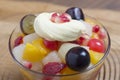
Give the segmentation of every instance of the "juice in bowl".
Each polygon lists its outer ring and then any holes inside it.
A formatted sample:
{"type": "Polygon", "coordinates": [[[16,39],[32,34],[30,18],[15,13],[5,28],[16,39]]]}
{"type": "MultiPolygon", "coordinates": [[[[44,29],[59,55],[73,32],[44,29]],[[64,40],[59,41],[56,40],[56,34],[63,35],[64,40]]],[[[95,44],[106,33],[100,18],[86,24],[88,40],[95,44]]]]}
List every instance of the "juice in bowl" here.
{"type": "Polygon", "coordinates": [[[105,59],[109,53],[110,47],[110,38],[108,33],[104,26],[98,22],[97,21],[97,20],[91,17],[84,15],[84,14],[81,8],[76,7],[72,7],[67,9],[66,10],[66,11],[60,13],[54,12],[44,12],[37,15],[27,15],[22,18],[20,23],[20,27],[16,27],[13,31],[9,39],[9,49],[12,56],[15,61],[20,69],[20,70],[24,77],[24,80],[95,80],[96,77],[99,72],[102,65],[105,59]]]}

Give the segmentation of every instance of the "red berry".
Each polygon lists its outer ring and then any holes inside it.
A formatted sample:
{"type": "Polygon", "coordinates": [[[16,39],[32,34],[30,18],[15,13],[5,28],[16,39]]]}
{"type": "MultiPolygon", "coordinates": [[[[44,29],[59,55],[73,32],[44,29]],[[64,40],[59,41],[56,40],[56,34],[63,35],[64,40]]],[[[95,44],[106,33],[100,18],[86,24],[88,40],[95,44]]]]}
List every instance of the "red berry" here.
{"type": "Polygon", "coordinates": [[[84,37],[80,37],[77,41],[78,44],[82,45],[85,39],[84,37]]]}
{"type": "Polygon", "coordinates": [[[102,29],[98,32],[99,39],[100,38],[101,39],[105,39],[106,35],[105,31],[102,29]]]}
{"type": "Polygon", "coordinates": [[[26,68],[31,69],[32,67],[32,63],[30,62],[24,61],[23,64],[26,68]]]}
{"type": "Polygon", "coordinates": [[[83,45],[87,45],[88,41],[90,37],[86,34],[85,34],[81,36],[80,37],[77,41],[78,44],[83,45]]]}
{"type": "Polygon", "coordinates": [[[54,22],[55,22],[55,19],[58,15],[58,13],[53,13],[51,16],[51,21],[54,22]]]}
{"type": "Polygon", "coordinates": [[[17,46],[21,44],[22,42],[23,44],[23,36],[19,36],[15,41],[14,44],[15,42],[14,46],[17,46]]]}
{"type": "Polygon", "coordinates": [[[92,30],[92,31],[96,33],[99,32],[100,28],[98,25],[95,25],[92,30]]]}
{"type": "Polygon", "coordinates": [[[103,42],[104,41],[102,41],[98,39],[90,39],[88,43],[88,45],[91,51],[92,50],[99,52],[104,52],[105,50],[105,46],[103,42]]]}
{"type": "Polygon", "coordinates": [[[47,63],[45,66],[44,64],[43,71],[42,72],[46,74],[55,74],[59,72],[64,68],[64,64],[56,62],[51,62],[47,63]]]}
{"type": "Polygon", "coordinates": [[[60,14],[60,15],[57,13],[53,13],[51,16],[51,21],[56,23],[60,23],[69,22],[71,18],[71,16],[69,14],[65,13],[60,14]]]}
{"type": "Polygon", "coordinates": [[[57,50],[58,48],[58,41],[52,41],[44,40],[44,42],[43,40],[44,44],[48,49],[53,50],[57,50]]]}
{"type": "Polygon", "coordinates": [[[65,22],[69,22],[70,20],[70,16],[66,13],[62,13],[59,17],[61,21],[61,23],[65,22]]]}
{"type": "Polygon", "coordinates": [[[72,19],[70,15],[66,13],[63,13],[59,16],[64,16],[68,18],[70,21],[72,19]]]}

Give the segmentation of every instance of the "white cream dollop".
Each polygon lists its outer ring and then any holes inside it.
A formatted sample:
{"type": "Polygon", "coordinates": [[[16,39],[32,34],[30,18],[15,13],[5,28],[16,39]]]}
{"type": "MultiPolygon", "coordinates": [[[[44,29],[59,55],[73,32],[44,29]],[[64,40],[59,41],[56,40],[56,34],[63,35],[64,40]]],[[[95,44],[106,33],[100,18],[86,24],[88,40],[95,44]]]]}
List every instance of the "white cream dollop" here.
{"type": "Polygon", "coordinates": [[[55,23],[50,20],[51,16],[51,13],[42,13],[38,15],[35,19],[34,23],[34,27],[35,31],[39,36],[48,40],[55,41],[53,40],[62,41],[71,41],[75,40],[79,38],[81,34],[85,33],[89,35],[93,34],[92,33],[91,31],[92,27],[88,24],[85,22],[81,20],[77,21],[78,20],[70,20],[70,22],[60,23],[55,23]]]}

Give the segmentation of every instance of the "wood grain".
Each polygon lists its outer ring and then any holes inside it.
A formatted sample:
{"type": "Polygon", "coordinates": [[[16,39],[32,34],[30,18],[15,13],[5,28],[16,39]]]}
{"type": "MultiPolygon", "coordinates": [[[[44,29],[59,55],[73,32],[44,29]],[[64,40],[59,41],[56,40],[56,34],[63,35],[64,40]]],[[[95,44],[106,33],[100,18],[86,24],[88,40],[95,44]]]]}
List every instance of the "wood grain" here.
{"type": "MultiPolygon", "coordinates": [[[[55,4],[43,2],[29,2],[23,1],[25,2],[15,1],[7,1],[7,5],[6,6],[6,1],[0,1],[0,80],[8,80],[9,77],[9,80],[21,80],[21,76],[18,70],[17,69],[16,65],[11,57],[9,53],[8,46],[8,41],[10,34],[14,28],[14,27],[19,26],[19,22],[21,18],[22,17],[27,14],[32,14],[39,13],[45,11],[62,11],[66,9],[68,7],[55,4]]],[[[120,36],[119,38],[120,31],[120,27],[119,29],[120,23],[120,12],[118,11],[105,10],[97,9],[83,9],[85,14],[92,16],[96,18],[102,23],[104,24],[104,25],[107,29],[110,34],[111,40],[111,49],[110,54],[107,59],[103,67],[102,68],[101,72],[102,74],[98,76],[99,80],[120,80],[120,53],[119,55],[120,49],[120,36]],[[109,72],[110,73],[105,73],[105,71],[109,72]]]]}

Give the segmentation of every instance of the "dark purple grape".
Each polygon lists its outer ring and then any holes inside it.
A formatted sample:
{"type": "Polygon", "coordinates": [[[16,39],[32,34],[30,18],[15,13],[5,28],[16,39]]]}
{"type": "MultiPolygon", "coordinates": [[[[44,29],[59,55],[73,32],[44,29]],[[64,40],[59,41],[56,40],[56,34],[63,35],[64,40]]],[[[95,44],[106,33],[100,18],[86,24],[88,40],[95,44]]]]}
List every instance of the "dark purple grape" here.
{"type": "Polygon", "coordinates": [[[66,56],[65,60],[66,58],[66,62],[67,66],[73,70],[78,71],[83,71],[89,66],[90,62],[90,56],[87,50],[81,47],[74,47],[72,48],[67,52],[66,56]]]}
{"type": "Polygon", "coordinates": [[[72,19],[80,20],[80,19],[84,20],[84,16],[83,12],[81,8],[73,7],[68,9],[67,8],[66,13],[69,13],[67,14],[71,15],[72,19]]]}
{"type": "Polygon", "coordinates": [[[34,30],[33,26],[34,20],[36,16],[31,14],[25,16],[21,19],[20,24],[21,31],[25,34],[29,34],[34,32],[34,30]]]}

